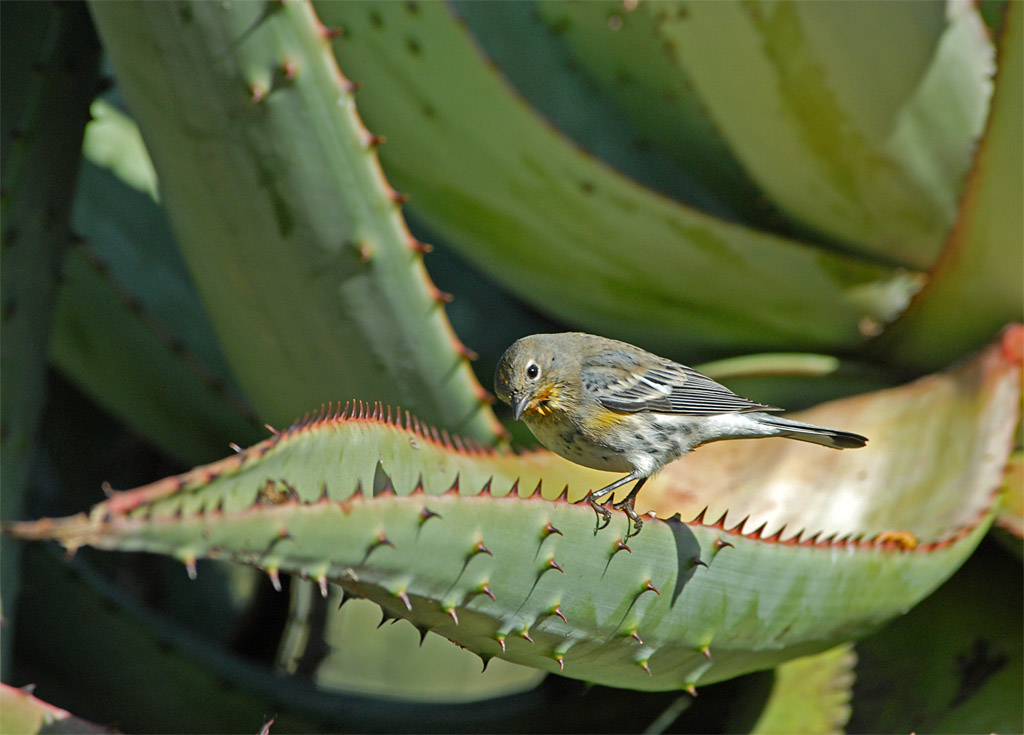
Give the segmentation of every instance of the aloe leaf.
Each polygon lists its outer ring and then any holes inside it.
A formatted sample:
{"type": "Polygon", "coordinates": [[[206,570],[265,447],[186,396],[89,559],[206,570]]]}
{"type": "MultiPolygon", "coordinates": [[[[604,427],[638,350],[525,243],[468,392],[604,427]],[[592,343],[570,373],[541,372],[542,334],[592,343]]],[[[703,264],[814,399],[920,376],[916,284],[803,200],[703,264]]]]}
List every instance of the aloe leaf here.
{"type": "Polygon", "coordinates": [[[752,178],[776,204],[800,221],[858,251],[919,268],[932,264],[956,215],[956,204],[972,150],[984,122],[991,87],[992,49],[979,14],[970,4],[921,4],[697,3],[662,6],[660,31],[715,122],[752,178]],[[935,29],[945,21],[942,37],[934,44],[935,29]],[[920,62],[934,48],[927,66],[920,62]],[[948,9],[948,18],[935,17],[948,9]]]}
{"type": "MultiPolygon", "coordinates": [[[[70,238],[70,216],[83,132],[88,116],[88,106],[99,85],[99,46],[83,9],[75,6],[36,6],[16,4],[3,9],[3,74],[4,106],[2,196],[0,200],[2,297],[0,350],[3,356],[0,441],[3,457],[0,467],[0,499],[4,519],[20,517],[41,413],[46,395],[46,358],[54,307],[59,259],[70,238]]],[[[2,541],[3,610],[9,612],[18,591],[18,550],[6,540],[2,541]]],[[[6,670],[11,628],[4,624],[0,669],[6,670]]]]}
{"type": "MultiPolygon", "coordinates": [[[[748,224],[767,225],[769,204],[738,162],[674,57],[671,45],[657,42],[659,3],[640,3],[633,6],[612,0],[594,0],[586,3],[536,2],[531,6],[566,45],[572,56],[573,68],[584,74],[600,91],[607,105],[609,99],[632,120],[637,130],[638,145],[652,146],[676,160],[708,190],[731,206],[733,211],[748,224]]],[[[571,132],[575,140],[580,140],[579,134],[571,132]]]]}
{"type": "Polygon", "coordinates": [[[411,194],[414,211],[464,256],[501,284],[546,313],[590,330],[639,342],[661,353],[688,350],[691,359],[729,349],[758,350],[788,349],[829,351],[862,343],[865,322],[885,323],[901,312],[917,285],[914,275],[842,257],[789,240],[726,223],[667,200],[626,179],[578,149],[523,106],[479,52],[463,26],[443,4],[343,3],[316,5],[326,23],[346,30],[332,44],[345,73],[360,83],[359,106],[371,129],[388,138],[380,153],[391,177],[411,194]]]}
{"type": "Polygon", "coordinates": [[[844,644],[819,654],[793,660],[776,667],[772,690],[768,703],[751,732],[760,735],[795,733],[824,735],[843,732],[850,713],[850,702],[854,678],[853,669],[857,660],[852,644],[844,644]]]}
{"type": "Polygon", "coordinates": [[[430,635],[407,624],[381,625],[381,609],[367,600],[346,600],[340,588],[332,586],[324,599],[315,584],[293,579],[291,616],[279,657],[281,670],[304,675],[326,691],[401,699],[406,701],[465,703],[509,695],[534,689],[545,676],[544,672],[498,660],[492,661],[481,674],[480,660],[469,651],[453,646],[439,635],[430,635]]]}
{"type": "Polygon", "coordinates": [[[421,263],[422,246],[408,233],[399,210],[399,198],[385,181],[374,153],[376,142],[362,125],[353,106],[352,85],[338,72],[322,27],[308,4],[198,4],[91,5],[92,11],[132,115],[138,123],[157,172],[164,202],[182,251],[234,373],[262,418],[279,424],[328,397],[369,395],[414,408],[429,420],[484,440],[493,440],[500,429],[467,362],[468,352],[453,335],[442,308],[444,297],[432,285],[421,263]]]}
{"type": "Polygon", "coordinates": [[[716,445],[674,463],[639,497],[666,517],[671,510],[727,504],[720,520],[703,510],[692,520],[651,521],[624,549],[625,516],[617,516],[608,530],[594,534],[594,511],[584,502],[569,503],[597,485],[597,474],[541,451],[520,456],[475,448],[378,409],[315,416],[235,456],[110,498],[86,514],[17,525],[12,531],[26,538],[55,538],[71,550],[83,545],[170,554],[194,571],[195,559],[216,556],[258,566],[276,578],[280,572],[299,573],[326,588],[329,581],[379,604],[387,616],[404,617],[488,658],[495,656],[585,680],[645,690],[694,687],[817,652],[862,634],[916,603],[956,569],[984,534],[997,509],[993,495],[1016,423],[1022,357],[997,344],[960,369],[893,389],[830,404],[804,416],[869,432],[873,445],[864,451],[836,453],[809,446],[802,456],[776,442],[727,442],[735,453],[719,454],[715,474],[690,472],[716,445]],[[936,425],[955,427],[957,449],[936,434],[936,425]],[[749,446],[780,454],[776,462],[757,461],[749,446]],[[944,450],[943,461],[931,463],[936,445],[944,450]],[[675,468],[685,467],[686,486],[675,468]]]}
{"type": "MultiPolygon", "coordinates": [[[[736,221],[746,214],[757,192],[730,186],[717,189],[706,186],[702,177],[710,167],[696,167],[688,171],[655,146],[647,127],[663,117],[652,113],[649,105],[642,125],[611,103],[607,90],[596,86],[560,37],[561,26],[550,32],[542,16],[547,12],[596,9],[601,3],[578,4],[534,2],[491,3],[455,0],[453,7],[485,54],[499,67],[503,76],[536,112],[588,152],[642,185],[722,219],[736,221]]],[[[601,59],[609,56],[610,44],[602,44],[601,59]]],[[[649,64],[649,56],[645,56],[637,66],[649,64]]],[[[702,146],[686,146],[687,150],[700,150],[702,146]]],[[[622,8],[620,3],[603,7],[622,8]]]]}
{"type": "Polygon", "coordinates": [[[950,237],[925,289],[913,301],[905,314],[878,340],[877,351],[885,353],[886,359],[920,370],[932,369],[983,343],[1006,322],[1021,319],[1024,309],[1024,223],[1020,215],[1024,192],[1020,163],[1024,155],[1024,92],[1023,10],[1018,2],[1007,5],[995,93],[985,135],[980,145],[960,207],[960,218],[950,237]]]}

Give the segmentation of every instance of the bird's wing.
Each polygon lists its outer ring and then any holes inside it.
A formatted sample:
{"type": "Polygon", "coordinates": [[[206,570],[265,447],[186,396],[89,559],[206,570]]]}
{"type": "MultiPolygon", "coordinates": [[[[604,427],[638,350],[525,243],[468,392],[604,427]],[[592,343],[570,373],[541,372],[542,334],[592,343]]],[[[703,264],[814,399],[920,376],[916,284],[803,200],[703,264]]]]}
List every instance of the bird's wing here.
{"type": "Polygon", "coordinates": [[[582,366],[582,380],[585,391],[608,409],[627,413],[652,412],[693,415],[711,415],[734,412],[781,410],[739,396],[724,386],[686,366],[666,360],[640,365],[633,356],[622,353],[611,355],[605,352],[600,361],[586,361],[582,366]]]}

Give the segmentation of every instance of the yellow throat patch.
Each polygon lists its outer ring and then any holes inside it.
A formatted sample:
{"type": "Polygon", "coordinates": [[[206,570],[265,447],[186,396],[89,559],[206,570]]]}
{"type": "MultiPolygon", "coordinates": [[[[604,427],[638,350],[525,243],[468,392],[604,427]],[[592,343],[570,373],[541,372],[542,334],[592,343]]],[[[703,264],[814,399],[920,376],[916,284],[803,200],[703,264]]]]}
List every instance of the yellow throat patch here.
{"type": "Polygon", "coordinates": [[[545,417],[551,414],[555,409],[559,408],[558,401],[559,390],[558,386],[553,384],[544,387],[535,395],[528,405],[525,413],[531,414],[541,417],[545,417]]]}

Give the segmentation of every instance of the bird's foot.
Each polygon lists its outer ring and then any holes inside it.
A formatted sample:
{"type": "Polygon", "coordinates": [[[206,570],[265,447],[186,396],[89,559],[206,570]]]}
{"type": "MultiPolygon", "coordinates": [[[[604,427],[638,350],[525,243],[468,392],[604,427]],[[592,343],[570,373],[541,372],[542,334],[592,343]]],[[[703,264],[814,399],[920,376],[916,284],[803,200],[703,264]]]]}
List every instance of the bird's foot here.
{"type": "Polygon", "coordinates": [[[622,540],[625,541],[639,534],[643,526],[643,522],[639,515],[635,512],[634,505],[634,495],[631,493],[627,498],[620,502],[612,505],[614,509],[624,511],[631,521],[631,529],[622,540]]]}
{"type": "Polygon", "coordinates": [[[595,528],[594,534],[608,526],[611,520],[611,514],[609,510],[598,503],[591,493],[588,497],[589,502],[597,515],[597,524],[595,528]]]}

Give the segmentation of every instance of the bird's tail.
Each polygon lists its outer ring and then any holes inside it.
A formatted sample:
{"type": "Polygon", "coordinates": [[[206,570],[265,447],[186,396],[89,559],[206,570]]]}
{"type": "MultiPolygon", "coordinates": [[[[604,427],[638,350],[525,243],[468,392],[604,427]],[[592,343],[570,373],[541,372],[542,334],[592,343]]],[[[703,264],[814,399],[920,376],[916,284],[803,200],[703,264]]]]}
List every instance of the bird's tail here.
{"type": "Polygon", "coordinates": [[[757,413],[760,422],[778,430],[778,436],[814,443],[837,449],[861,448],[865,446],[868,441],[866,437],[854,433],[807,424],[764,413],[757,413]]]}

